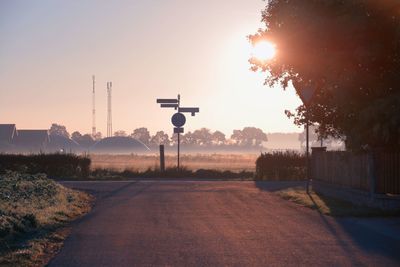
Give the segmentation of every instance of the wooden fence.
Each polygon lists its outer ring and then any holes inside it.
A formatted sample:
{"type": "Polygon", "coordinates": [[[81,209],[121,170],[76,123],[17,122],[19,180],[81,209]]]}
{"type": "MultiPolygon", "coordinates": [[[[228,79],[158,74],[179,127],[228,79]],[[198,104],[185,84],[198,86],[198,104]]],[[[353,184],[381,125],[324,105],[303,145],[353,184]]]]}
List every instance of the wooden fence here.
{"type": "Polygon", "coordinates": [[[320,151],[312,153],[311,166],[311,175],[312,179],[346,187],[368,191],[375,193],[390,194],[400,194],[400,152],[396,152],[390,153],[386,152],[368,153],[355,154],[350,152],[336,151],[335,152],[329,151],[327,152],[320,151]]]}
{"type": "Polygon", "coordinates": [[[376,174],[376,192],[380,193],[395,194],[400,194],[400,152],[378,152],[374,154],[374,158],[376,174]]]}

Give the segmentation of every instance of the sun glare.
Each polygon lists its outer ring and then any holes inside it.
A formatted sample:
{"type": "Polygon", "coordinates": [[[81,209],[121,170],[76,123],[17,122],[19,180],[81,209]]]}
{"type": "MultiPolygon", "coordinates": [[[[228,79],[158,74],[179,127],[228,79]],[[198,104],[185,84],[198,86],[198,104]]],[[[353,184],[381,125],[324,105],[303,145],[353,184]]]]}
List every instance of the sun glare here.
{"type": "Polygon", "coordinates": [[[253,51],[252,56],[260,60],[267,61],[265,60],[270,60],[275,57],[276,53],[276,48],[275,44],[272,43],[267,41],[263,41],[256,43],[253,47],[253,51]]]}

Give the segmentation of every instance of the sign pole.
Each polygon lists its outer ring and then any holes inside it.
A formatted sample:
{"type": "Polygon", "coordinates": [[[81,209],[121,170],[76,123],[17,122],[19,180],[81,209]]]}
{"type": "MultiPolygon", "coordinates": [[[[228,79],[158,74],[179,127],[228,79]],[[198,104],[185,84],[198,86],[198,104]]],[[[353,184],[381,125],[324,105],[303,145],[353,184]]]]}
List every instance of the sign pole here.
{"type": "Polygon", "coordinates": [[[310,169],[309,152],[309,122],[307,117],[306,126],[306,163],[307,169],[306,173],[307,177],[306,176],[307,181],[306,190],[307,194],[309,194],[310,180],[310,169]]]}
{"type": "MultiPolygon", "coordinates": [[[[180,168],[180,131],[178,131],[178,142],[177,151],[178,149],[177,154],[177,168],[179,172],[180,168]]],[[[178,101],[178,111],[179,113],[180,103],[180,95],[179,93],[177,97],[178,101]]]]}
{"type": "Polygon", "coordinates": [[[178,133],[178,139],[177,154],[177,168],[179,171],[180,167],[180,134],[178,131],[177,135],[178,133]]]}
{"type": "Polygon", "coordinates": [[[307,181],[306,186],[306,191],[308,195],[309,193],[311,171],[310,169],[309,150],[309,113],[308,115],[309,109],[309,105],[311,102],[317,88],[311,84],[302,87],[301,90],[297,90],[302,101],[306,108],[305,114],[306,118],[306,169],[307,167],[306,176],[307,181]]]}
{"type": "Polygon", "coordinates": [[[172,116],[171,121],[174,126],[174,133],[178,134],[177,139],[177,168],[179,171],[180,167],[180,133],[184,133],[184,129],[183,127],[186,121],[186,119],[183,113],[190,113],[192,117],[196,115],[195,114],[199,112],[199,108],[197,107],[180,107],[180,97],[179,93],[176,99],[157,99],[157,101],[156,102],[160,104],[161,108],[173,108],[178,111],[172,116]]]}

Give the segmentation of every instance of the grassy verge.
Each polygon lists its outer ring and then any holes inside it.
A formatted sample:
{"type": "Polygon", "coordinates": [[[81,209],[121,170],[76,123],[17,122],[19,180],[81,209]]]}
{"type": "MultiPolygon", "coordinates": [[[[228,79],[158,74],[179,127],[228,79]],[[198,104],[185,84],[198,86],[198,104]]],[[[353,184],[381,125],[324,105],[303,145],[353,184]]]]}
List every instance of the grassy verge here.
{"type": "Polygon", "coordinates": [[[69,231],[64,227],[72,220],[84,214],[90,210],[91,197],[87,194],[69,189],[62,186],[49,179],[44,175],[36,175],[22,174],[14,172],[8,172],[0,177],[0,266],[42,266],[46,264],[53,254],[61,248],[63,242],[69,231]]]}
{"type": "Polygon", "coordinates": [[[307,194],[304,188],[297,187],[283,190],[277,192],[278,195],[285,199],[310,208],[314,209],[323,214],[332,216],[337,217],[373,217],[390,216],[399,215],[399,211],[387,211],[379,209],[362,206],[355,205],[350,202],[345,201],[320,194],[313,191],[307,194]]]}

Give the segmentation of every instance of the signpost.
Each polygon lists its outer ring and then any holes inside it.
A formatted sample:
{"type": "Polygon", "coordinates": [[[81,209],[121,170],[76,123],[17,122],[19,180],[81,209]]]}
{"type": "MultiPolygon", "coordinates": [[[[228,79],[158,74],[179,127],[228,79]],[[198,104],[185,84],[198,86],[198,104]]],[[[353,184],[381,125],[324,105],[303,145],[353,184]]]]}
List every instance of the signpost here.
{"type": "Polygon", "coordinates": [[[161,109],[162,108],[173,108],[178,111],[172,116],[171,121],[174,126],[174,133],[177,134],[177,167],[179,170],[180,166],[180,134],[184,132],[184,128],[181,126],[184,126],[186,122],[186,118],[183,113],[191,113],[191,116],[195,116],[195,114],[199,112],[199,108],[197,107],[180,107],[180,97],[179,93],[176,99],[157,99],[157,103],[160,104],[161,109]]]}
{"type": "Polygon", "coordinates": [[[298,90],[299,95],[303,103],[306,107],[306,149],[307,179],[306,190],[307,194],[309,193],[310,179],[310,170],[309,149],[309,125],[308,112],[307,108],[311,101],[314,95],[316,88],[316,87],[310,85],[302,88],[302,90],[298,90]]]}

